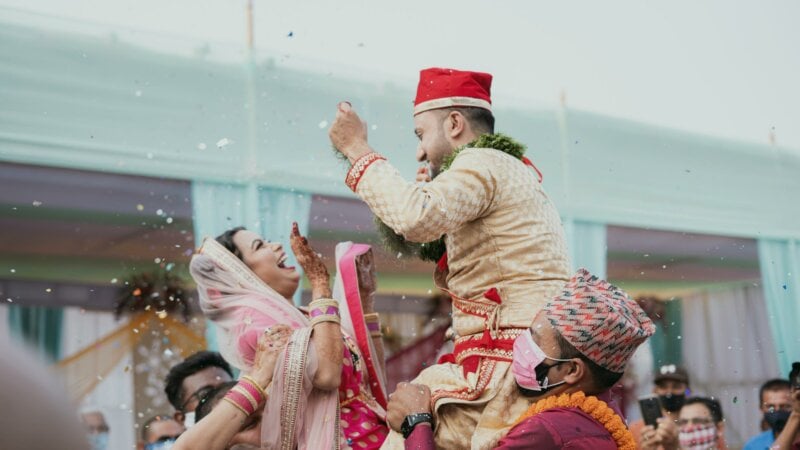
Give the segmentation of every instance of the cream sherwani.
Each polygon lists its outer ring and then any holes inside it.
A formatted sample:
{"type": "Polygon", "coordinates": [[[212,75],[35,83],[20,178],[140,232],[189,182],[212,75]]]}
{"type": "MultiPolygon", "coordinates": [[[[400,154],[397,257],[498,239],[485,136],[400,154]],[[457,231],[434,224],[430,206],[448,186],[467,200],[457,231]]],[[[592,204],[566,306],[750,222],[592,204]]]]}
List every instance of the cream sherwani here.
{"type": "MultiPolygon", "coordinates": [[[[428,385],[434,393],[437,446],[441,448],[490,448],[503,436],[530,403],[518,395],[510,366],[512,340],[530,324],[541,307],[560,290],[569,278],[569,267],[563,231],[558,213],[532,170],[515,157],[494,149],[467,148],[459,153],[450,168],[423,186],[408,182],[384,159],[371,164],[360,179],[356,192],[382,221],[408,240],[415,242],[431,242],[445,234],[449,269],[444,287],[453,297],[453,327],[457,336],[454,363],[437,364],[424,370],[414,382],[428,385]]],[[[403,448],[402,436],[393,432],[382,448],[403,448]]]]}

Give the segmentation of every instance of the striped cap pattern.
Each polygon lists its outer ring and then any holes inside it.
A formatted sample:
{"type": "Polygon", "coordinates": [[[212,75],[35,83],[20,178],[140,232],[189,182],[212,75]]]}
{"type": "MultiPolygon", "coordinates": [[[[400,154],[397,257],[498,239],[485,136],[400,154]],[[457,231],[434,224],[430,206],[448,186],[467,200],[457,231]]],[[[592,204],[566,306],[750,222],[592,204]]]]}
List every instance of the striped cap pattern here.
{"type": "Polygon", "coordinates": [[[585,356],[602,367],[621,374],[637,347],[655,332],[655,326],[640,306],[622,290],[591,274],[585,269],[581,267],[565,286],[561,294],[552,299],[544,308],[547,319],[564,338],[585,356]]]}

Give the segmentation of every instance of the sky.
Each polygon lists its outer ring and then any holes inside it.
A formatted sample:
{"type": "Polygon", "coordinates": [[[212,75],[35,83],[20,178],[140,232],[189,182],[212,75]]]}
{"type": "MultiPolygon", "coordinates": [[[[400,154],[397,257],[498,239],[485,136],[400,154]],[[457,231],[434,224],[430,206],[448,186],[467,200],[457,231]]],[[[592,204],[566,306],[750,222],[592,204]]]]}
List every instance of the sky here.
{"type": "MultiPolygon", "coordinates": [[[[359,0],[312,0],[272,1],[254,0],[255,45],[261,54],[275,55],[280,64],[308,66],[334,75],[366,77],[375,82],[392,81],[413,87],[420,68],[438,66],[487,71],[494,75],[494,104],[546,109],[558,105],[562,94],[570,107],[703,134],[767,144],[773,132],[776,144],[800,153],[800,81],[800,1],[706,1],[674,0],[667,2],[618,1],[406,0],[395,2],[359,0]]],[[[0,20],[49,25],[75,23],[74,30],[120,30],[124,39],[147,47],[156,36],[161,51],[170,51],[165,41],[198,48],[209,42],[219,57],[240,58],[245,39],[246,0],[0,0],[0,20]]]]}

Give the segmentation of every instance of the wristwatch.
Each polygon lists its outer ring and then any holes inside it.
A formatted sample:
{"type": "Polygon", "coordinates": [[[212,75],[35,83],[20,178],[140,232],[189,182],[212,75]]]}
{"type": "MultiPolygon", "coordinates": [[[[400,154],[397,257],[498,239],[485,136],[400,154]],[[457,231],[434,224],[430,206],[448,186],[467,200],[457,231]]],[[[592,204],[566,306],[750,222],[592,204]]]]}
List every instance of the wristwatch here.
{"type": "Polygon", "coordinates": [[[428,423],[433,425],[433,418],[432,414],[428,413],[419,413],[406,416],[401,426],[401,433],[406,440],[410,435],[416,426],[421,423],[428,423]]]}

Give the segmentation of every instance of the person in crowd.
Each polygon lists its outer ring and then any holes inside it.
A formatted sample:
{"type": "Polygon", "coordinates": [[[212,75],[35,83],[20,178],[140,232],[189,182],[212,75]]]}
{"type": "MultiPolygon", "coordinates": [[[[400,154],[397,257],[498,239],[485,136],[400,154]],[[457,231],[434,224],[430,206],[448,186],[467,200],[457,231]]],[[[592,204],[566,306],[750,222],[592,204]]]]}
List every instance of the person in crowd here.
{"type": "Polygon", "coordinates": [[[644,421],[640,420],[631,423],[630,428],[639,449],[647,450],[676,449],[679,445],[679,431],[677,424],[679,413],[690,391],[689,376],[685,368],[672,364],[666,364],[659,368],[654,379],[653,393],[658,396],[662,409],[662,417],[658,419],[658,427],[645,426],[644,421]]]}
{"type": "MultiPolygon", "coordinates": [[[[619,289],[581,269],[563,288],[562,293],[550,301],[536,317],[531,327],[515,340],[512,371],[519,392],[535,401],[528,411],[509,420],[515,424],[507,435],[501,439],[496,449],[538,449],[635,450],[635,443],[618,408],[609,395],[609,389],[619,381],[632,354],[655,330],[655,326],[638,304],[619,289]]],[[[387,416],[391,427],[405,435],[405,449],[422,450],[434,449],[431,392],[425,385],[401,383],[391,397],[387,416]]]]}
{"type": "MultiPolygon", "coordinates": [[[[264,406],[267,401],[267,392],[262,388],[272,383],[276,365],[292,335],[292,329],[284,325],[276,325],[258,337],[257,346],[252,364],[238,381],[223,383],[213,388],[205,394],[196,410],[197,423],[178,438],[171,450],[225,450],[237,446],[247,445],[261,449],[262,435],[271,430],[272,435],[281,433],[280,427],[264,431],[262,425],[264,406]]],[[[309,428],[320,433],[324,427],[323,417],[317,417],[319,423],[308,423],[309,428]]],[[[278,441],[279,444],[290,443],[286,445],[272,445],[267,448],[294,448],[291,444],[292,439],[278,441]]],[[[332,442],[327,442],[325,447],[310,445],[296,448],[334,448],[326,446],[332,442]]],[[[273,390],[269,396],[282,396],[273,390]]]]}
{"type": "Polygon", "coordinates": [[[790,372],[789,377],[791,388],[791,408],[790,413],[786,416],[783,428],[777,436],[769,449],[776,450],[800,450],[800,362],[794,362],[790,372]]]}
{"type": "Polygon", "coordinates": [[[106,420],[104,413],[98,408],[90,406],[83,408],[80,416],[93,450],[104,450],[108,447],[110,428],[106,420]]]}
{"type": "Polygon", "coordinates": [[[724,441],[724,434],[725,426],[723,412],[720,403],[716,399],[703,397],[695,397],[687,399],[679,413],[678,425],[679,429],[679,445],[682,450],[698,450],[721,449],[726,448],[724,441]]]}
{"type": "Polygon", "coordinates": [[[0,333],[0,403],[6,407],[6,412],[0,415],[0,450],[50,450],[54,449],[89,450],[90,446],[76,410],[69,402],[63,383],[54,377],[49,366],[33,357],[37,351],[0,333]]]}
{"type": "Polygon", "coordinates": [[[763,415],[763,422],[768,425],[768,429],[748,440],[744,447],[744,450],[765,450],[770,448],[778,434],[782,431],[787,421],[792,409],[791,392],[791,385],[789,381],[784,379],[770,379],[761,386],[759,393],[760,405],[760,410],[763,415]]]}
{"type": "Polygon", "coordinates": [[[185,427],[171,416],[157,415],[148,419],[143,423],[141,431],[141,440],[137,447],[140,450],[167,450],[171,449],[174,443],[185,430],[185,427]]]}
{"type": "Polygon", "coordinates": [[[233,372],[230,366],[218,352],[206,351],[201,351],[191,355],[183,361],[177,364],[170,369],[165,381],[165,393],[169,401],[175,410],[174,419],[186,427],[192,426],[195,421],[195,409],[205,392],[222,383],[232,380],[233,372]]]}
{"type": "MultiPolygon", "coordinates": [[[[415,381],[432,388],[438,425],[436,429],[437,445],[443,448],[490,447],[511,428],[513,416],[529,408],[529,400],[517,394],[510,369],[513,340],[527,329],[538,311],[571,276],[563,229],[558,212],[542,187],[540,173],[524,155],[525,146],[504,135],[495,132],[490,93],[492,76],[486,73],[439,68],[421,70],[414,107],[414,132],[418,138],[417,159],[429,166],[417,177],[422,183],[405,180],[387,160],[369,146],[365,125],[348,102],[341,102],[329,133],[332,145],[352,163],[345,182],[386,226],[388,241],[420,243],[417,253],[438,262],[435,274],[436,285],[453,298],[452,319],[456,336],[454,353],[422,371],[415,381]]],[[[403,448],[402,435],[391,433],[385,448],[403,448]]]]}
{"type": "MultiPolygon", "coordinates": [[[[325,448],[343,436],[359,448],[378,448],[388,432],[384,417],[383,355],[379,318],[374,311],[375,274],[371,250],[365,245],[351,243],[337,248],[337,289],[342,288],[341,303],[333,299],[328,272],[320,256],[313,250],[294,224],[291,239],[292,251],[307,275],[311,285],[312,301],[308,308],[297,308],[291,300],[299,286],[299,272],[285,264],[288,256],[280,244],[267,241],[255,233],[240,227],[225,232],[216,239],[206,239],[189,266],[191,274],[197,284],[201,308],[205,316],[217,325],[221,354],[230,363],[247,374],[253,365],[259,336],[279,325],[287,325],[292,332],[285,354],[276,368],[278,375],[272,378],[271,395],[266,403],[261,438],[255,445],[275,446],[288,441],[301,448],[325,448]],[[338,414],[341,420],[329,420],[338,414]]],[[[250,417],[256,412],[246,405],[238,405],[250,417]]],[[[262,392],[268,385],[258,382],[252,388],[262,392]]],[[[258,410],[264,406],[254,403],[258,410]]]]}

